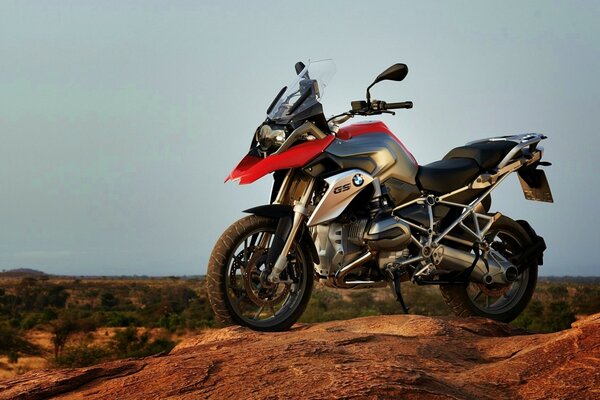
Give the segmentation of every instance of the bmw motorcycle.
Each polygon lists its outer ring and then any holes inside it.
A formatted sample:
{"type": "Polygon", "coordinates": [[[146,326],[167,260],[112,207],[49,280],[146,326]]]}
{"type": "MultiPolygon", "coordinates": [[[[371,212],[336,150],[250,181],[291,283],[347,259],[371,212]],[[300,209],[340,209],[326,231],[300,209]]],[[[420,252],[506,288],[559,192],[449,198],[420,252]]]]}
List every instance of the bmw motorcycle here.
{"type": "Polygon", "coordinates": [[[381,80],[402,81],[409,71],[405,64],[395,64],[381,73],[366,90],[366,101],[351,101],[351,110],[326,119],[320,100],[336,68],[331,60],[295,65],[296,76],[291,84],[281,89],[267,110],[267,118],[255,131],[249,152],[225,179],[249,184],[270,173],[274,179],[269,203],[245,211],[249,215],[232,224],[217,241],[209,260],[207,279],[209,300],[218,320],[226,324],[237,324],[261,331],[285,331],[300,318],[308,303],[315,280],[338,289],[360,289],[390,286],[404,312],[408,312],[401,293],[401,283],[409,281],[417,285],[438,285],[448,306],[458,316],[481,316],[508,323],[521,313],[531,299],[546,246],[544,241],[525,220],[516,221],[491,209],[491,194],[512,172],[517,174],[527,200],[553,202],[543,167],[551,164],[542,160],[543,150],[539,143],[547,136],[533,133],[476,140],[451,150],[440,160],[421,166],[383,122],[368,121],[342,125],[352,117],[394,114],[393,109],[410,109],[414,104],[409,101],[392,103],[371,99],[370,88],[381,80]]]}

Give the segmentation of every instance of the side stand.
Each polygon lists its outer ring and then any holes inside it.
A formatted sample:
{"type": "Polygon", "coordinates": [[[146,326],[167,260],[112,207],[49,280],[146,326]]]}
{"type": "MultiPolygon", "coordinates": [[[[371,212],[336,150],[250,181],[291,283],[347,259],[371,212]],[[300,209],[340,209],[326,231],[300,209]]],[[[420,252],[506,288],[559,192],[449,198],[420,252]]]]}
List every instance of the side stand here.
{"type": "Polygon", "coordinates": [[[394,271],[393,274],[393,288],[396,298],[396,299],[400,304],[405,314],[408,314],[409,310],[406,306],[401,292],[401,278],[400,280],[401,275],[398,271],[394,271]]]}

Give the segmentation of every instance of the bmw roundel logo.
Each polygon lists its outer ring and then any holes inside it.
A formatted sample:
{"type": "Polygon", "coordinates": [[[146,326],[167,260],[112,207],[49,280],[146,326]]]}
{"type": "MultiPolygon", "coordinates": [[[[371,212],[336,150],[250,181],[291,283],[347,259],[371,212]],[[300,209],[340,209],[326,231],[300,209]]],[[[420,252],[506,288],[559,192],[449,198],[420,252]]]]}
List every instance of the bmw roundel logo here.
{"type": "Polygon", "coordinates": [[[364,183],[364,179],[361,174],[357,174],[353,177],[352,181],[354,185],[358,187],[362,185],[364,183]]]}

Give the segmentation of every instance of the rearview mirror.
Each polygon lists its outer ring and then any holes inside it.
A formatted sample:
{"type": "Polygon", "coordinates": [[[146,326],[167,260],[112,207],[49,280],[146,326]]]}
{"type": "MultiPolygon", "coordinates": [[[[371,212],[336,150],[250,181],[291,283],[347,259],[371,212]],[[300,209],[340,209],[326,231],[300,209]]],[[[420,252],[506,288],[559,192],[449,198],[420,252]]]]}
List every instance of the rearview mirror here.
{"type": "Polygon", "coordinates": [[[370,88],[380,81],[386,80],[401,81],[407,76],[408,72],[408,68],[406,64],[401,63],[397,63],[388,68],[376,77],[376,78],[373,82],[367,89],[366,98],[367,96],[367,103],[370,103],[370,88]]]}
{"type": "Polygon", "coordinates": [[[305,64],[302,62],[300,61],[295,64],[295,71],[298,76],[304,69],[305,67],[305,64]]]}
{"type": "Polygon", "coordinates": [[[406,64],[398,63],[388,68],[380,74],[377,77],[374,81],[372,85],[383,80],[401,81],[407,76],[408,72],[408,68],[406,64]]]}

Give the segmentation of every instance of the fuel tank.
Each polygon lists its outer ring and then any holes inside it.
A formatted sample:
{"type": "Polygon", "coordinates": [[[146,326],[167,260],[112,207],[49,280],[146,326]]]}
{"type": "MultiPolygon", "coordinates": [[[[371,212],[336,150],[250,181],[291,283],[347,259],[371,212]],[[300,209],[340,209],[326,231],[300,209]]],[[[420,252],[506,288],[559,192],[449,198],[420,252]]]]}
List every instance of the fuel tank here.
{"type": "Polygon", "coordinates": [[[351,169],[360,169],[379,179],[381,183],[385,185],[386,181],[401,182],[411,186],[416,185],[416,178],[418,166],[414,158],[383,122],[376,121],[353,124],[340,128],[335,140],[326,148],[324,152],[306,167],[305,171],[314,176],[324,176],[344,170],[351,169]]]}

